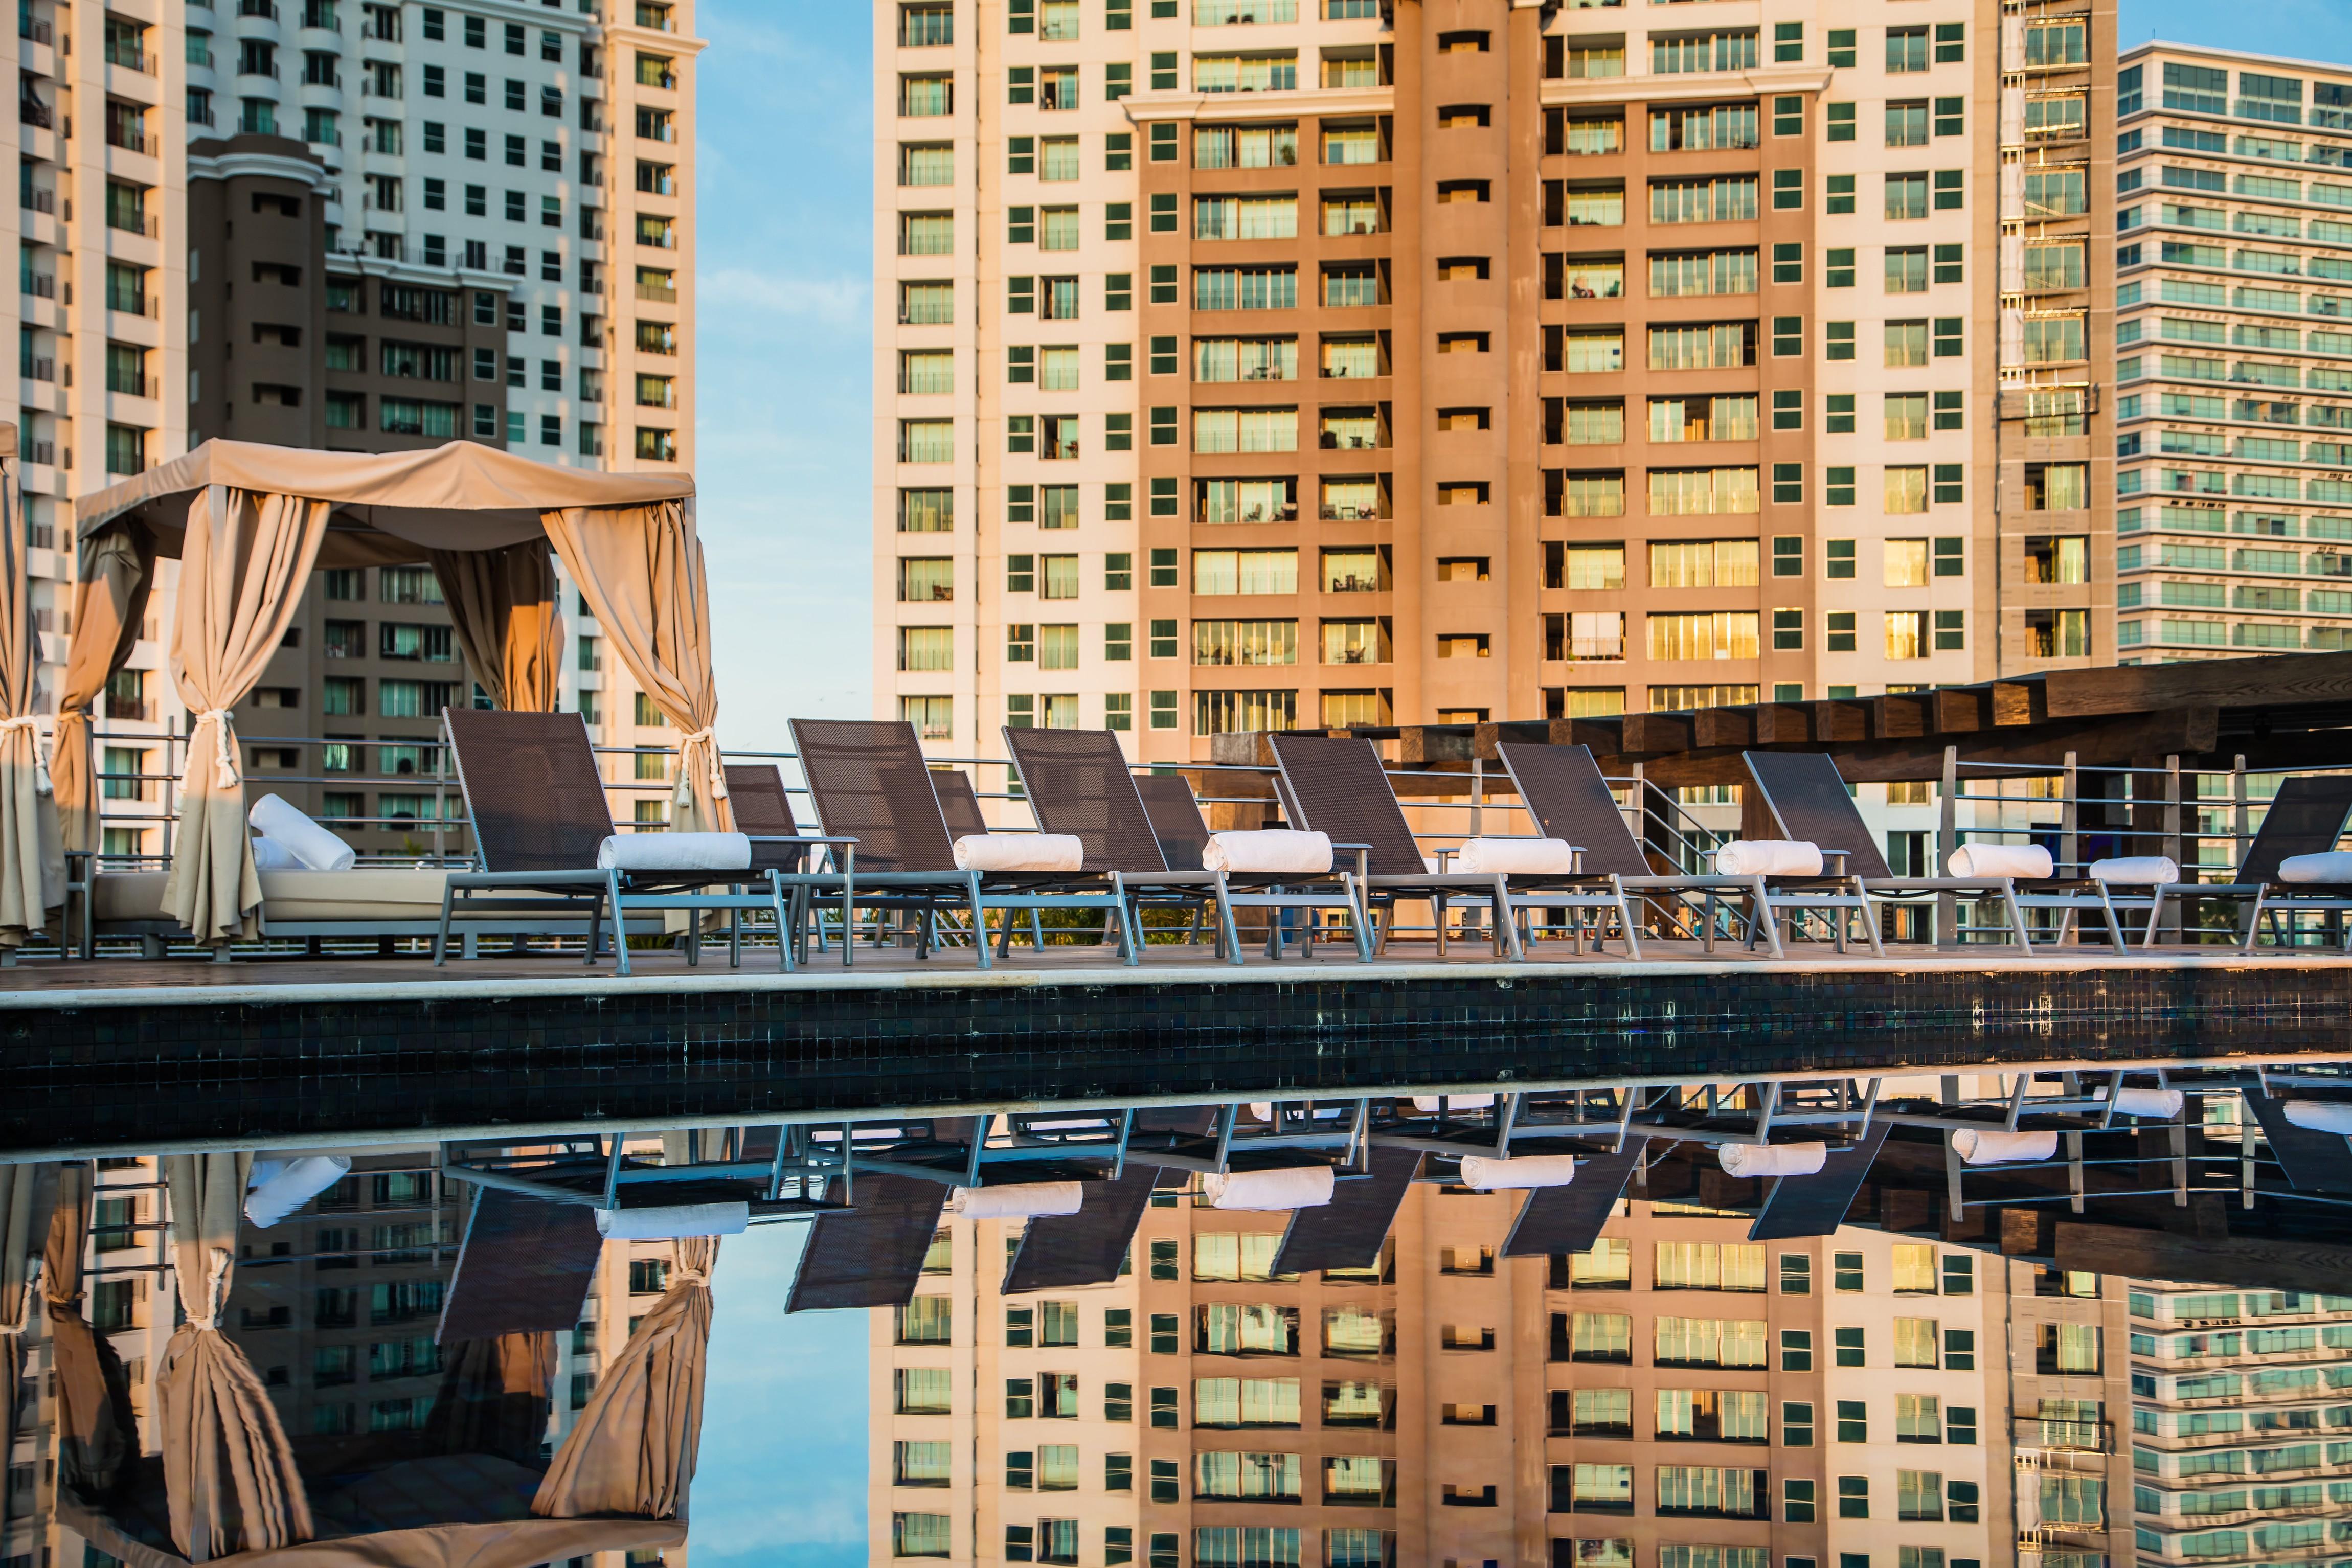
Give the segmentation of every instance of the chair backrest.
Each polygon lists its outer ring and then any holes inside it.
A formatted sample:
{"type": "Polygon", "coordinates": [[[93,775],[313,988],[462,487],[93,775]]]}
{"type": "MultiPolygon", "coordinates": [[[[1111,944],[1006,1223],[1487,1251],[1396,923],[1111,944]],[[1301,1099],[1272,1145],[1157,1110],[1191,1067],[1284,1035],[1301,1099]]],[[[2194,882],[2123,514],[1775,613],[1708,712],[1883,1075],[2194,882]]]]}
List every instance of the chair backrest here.
{"type": "Polygon", "coordinates": [[[1177,774],[1152,774],[1137,777],[1134,784],[1146,810],[1165,865],[1171,871],[1197,871],[1202,868],[1202,855],[1209,841],[1209,832],[1189,782],[1177,774]]]}
{"type": "MultiPolygon", "coordinates": [[[[737,830],[753,837],[793,837],[801,832],[779,769],[772,764],[747,765],[729,764],[723,769],[737,830]]],[[[798,846],[753,843],[751,864],[753,870],[799,871],[806,852],[798,846]]]]}
{"type": "Polygon", "coordinates": [[[950,840],[929,768],[912,727],[905,722],[793,720],[790,725],[819,820],[825,835],[855,838],[857,867],[878,872],[953,872],[954,861],[950,840]]]}
{"type": "Polygon", "coordinates": [[[1169,869],[1117,736],[1109,731],[1007,727],[1003,735],[1043,831],[1078,837],[1085,849],[1085,872],[1156,873],[1169,869]]]}
{"type": "Polygon", "coordinates": [[[2284,780],[2242,861],[2235,880],[2242,883],[2268,883],[2275,880],[2280,863],[2290,856],[2333,852],[2352,816],[2352,775],[2295,776],[2284,780]]]}
{"type": "MultiPolygon", "coordinates": [[[[1365,739],[1277,736],[1269,737],[1291,805],[1296,806],[1294,827],[1326,833],[1335,841],[1369,844],[1368,871],[1374,875],[1421,875],[1428,869],[1371,741],[1365,739]]],[[[1353,857],[1344,853],[1338,857],[1343,864],[1353,857]]]]}
{"type": "Polygon", "coordinates": [[[1745,751],[1742,757],[1770,815],[1785,839],[1811,842],[1825,851],[1845,851],[1845,867],[1853,874],[1885,879],[1892,874],[1832,758],[1826,753],[1745,751]]]}
{"type": "Polygon", "coordinates": [[[1582,850],[1581,864],[1587,872],[1623,875],[1652,875],[1652,869],[1639,841],[1628,827],[1607,782],[1588,747],[1502,743],[1496,748],[1541,836],[1561,840],[1582,850]]]}
{"type": "Polygon", "coordinates": [[[971,776],[958,768],[933,768],[929,774],[951,842],[962,837],[987,834],[989,831],[971,776]]]}
{"type": "Polygon", "coordinates": [[[502,873],[594,870],[602,841],[615,831],[590,737],[580,715],[446,707],[442,714],[485,872],[502,873]]]}

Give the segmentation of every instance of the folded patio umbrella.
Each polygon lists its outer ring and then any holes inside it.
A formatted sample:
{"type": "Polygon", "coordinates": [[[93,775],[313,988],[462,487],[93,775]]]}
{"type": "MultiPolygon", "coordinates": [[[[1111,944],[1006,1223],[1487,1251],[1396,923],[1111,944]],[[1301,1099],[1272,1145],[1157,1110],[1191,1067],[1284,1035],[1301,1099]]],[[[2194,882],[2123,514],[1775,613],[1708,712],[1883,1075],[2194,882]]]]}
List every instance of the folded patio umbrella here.
{"type": "Polygon", "coordinates": [[[604,1370],[588,1405],[559,1449],[530,1506],[534,1515],[555,1520],[620,1513],[661,1520],[678,1516],[684,1506],[698,1457],[705,1370],[712,1308],[709,1281],[719,1248],[715,1237],[691,1237],[674,1241],[675,1262],[664,1294],[642,1319],[612,1364],[604,1370]]]}
{"type": "Polygon", "coordinates": [[[156,1408],[172,1538],[192,1563],[310,1540],[313,1529],[308,1500],[277,1412],[244,1352],[221,1334],[219,1322],[229,1291],[241,1204],[253,1159],[249,1153],[167,1155],[163,1163],[173,1218],[173,1267],[185,1319],[165,1346],[157,1382],[156,1408]]]}

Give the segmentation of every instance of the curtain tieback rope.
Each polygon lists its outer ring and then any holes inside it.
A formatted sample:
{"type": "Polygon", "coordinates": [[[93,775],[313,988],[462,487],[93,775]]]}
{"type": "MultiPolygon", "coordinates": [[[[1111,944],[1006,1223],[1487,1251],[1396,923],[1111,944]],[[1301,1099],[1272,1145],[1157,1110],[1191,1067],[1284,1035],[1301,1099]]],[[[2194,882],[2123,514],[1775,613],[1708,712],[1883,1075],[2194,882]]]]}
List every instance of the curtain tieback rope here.
{"type": "Polygon", "coordinates": [[[233,1254],[226,1249],[211,1249],[202,1312],[191,1311],[187,1316],[188,1326],[197,1331],[216,1331],[225,1305],[223,1285],[233,1261],[233,1254]]]}
{"type": "Polygon", "coordinates": [[[38,721],[36,716],[26,716],[0,722],[0,737],[19,729],[26,731],[32,747],[36,774],[36,792],[45,796],[52,793],[52,784],[47,766],[39,748],[38,721]]]}
{"type": "Polygon", "coordinates": [[[0,1333],[25,1334],[28,1330],[34,1300],[39,1293],[43,1260],[36,1256],[31,1260],[25,1281],[18,1312],[13,1323],[0,1322],[0,1333]]]}
{"type": "Polygon", "coordinates": [[[707,727],[683,736],[680,749],[681,771],[681,790],[685,788],[685,760],[687,750],[698,744],[709,747],[709,784],[714,800],[724,800],[727,796],[722,760],[715,741],[714,728],[707,727]]]}
{"type": "Polygon", "coordinates": [[[203,711],[195,716],[194,726],[199,729],[207,722],[215,724],[215,788],[225,789],[236,787],[239,781],[231,738],[231,709],[220,707],[203,711]]]}

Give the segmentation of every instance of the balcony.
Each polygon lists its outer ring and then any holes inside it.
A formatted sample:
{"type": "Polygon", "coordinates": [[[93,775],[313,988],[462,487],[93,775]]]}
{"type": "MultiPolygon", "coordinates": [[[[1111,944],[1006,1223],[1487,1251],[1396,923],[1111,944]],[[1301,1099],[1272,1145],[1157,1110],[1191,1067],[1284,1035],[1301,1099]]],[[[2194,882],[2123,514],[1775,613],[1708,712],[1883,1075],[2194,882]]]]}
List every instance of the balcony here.
{"type": "Polygon", "coordinates": [[[237,15],[241,16],[263,18],[274,21],[278,18],[278,8],[274,0],[238,0],[237,15]]]}

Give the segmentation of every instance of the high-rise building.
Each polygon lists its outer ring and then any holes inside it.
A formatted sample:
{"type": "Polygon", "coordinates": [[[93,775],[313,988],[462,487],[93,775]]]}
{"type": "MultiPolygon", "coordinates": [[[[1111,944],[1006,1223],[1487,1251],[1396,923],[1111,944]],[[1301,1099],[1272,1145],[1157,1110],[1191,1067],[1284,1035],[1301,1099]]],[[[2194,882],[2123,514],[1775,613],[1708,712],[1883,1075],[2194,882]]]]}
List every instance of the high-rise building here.
{"type": "Polygon", "coordinates": [[[1507,6],[1499,0],[1024,0],[999,9],[917,0],[877,5],[876,591],[877,701],[945,750],[993,752],[1000,724],[1129,729],[1139,761],[1196,758],[1223,731],[1576,716],[1875,693],[2110,656],[2088,610],[2107,534],[2105,490],[2090,481],[2104,343],[2089,235],[2104,222],[2114,11],[2101,0],[1818,0],[1702,17],[1659,6],[1507,6]]]}
{"type": "Polygon", "coordinates": [[[2229,656],[2347,646],[2342,619],[2351,612],[2352,530],[2352,68],[2155,42],[2130,51],[2117,77],[2116,422],[2117,650],[2128,662],[2229,656]]]}
{"type": "MultiPolygon", "coordinates": [[[[59,687],[72,597],[70,498],[218,436],[375,452],[477,439],[548,462],[607,468],[689,468],[693,461],[694,38],[690,0],[351,4],[346,0],[221,0],[173,7],[157,20],[28,0],[14,43],[20,73],[20,389],[0,410],[20,423],[45,703],[59,687]]],[[[471,695],[435,584],[373,569],[317,583],[287,646],[236,716],[241,734],[385,743],[344,749],[259,747],[245,760],[256,781],[353,825],[363,851],[408,848],[433,799],[415,782],[439,703],[471,695]],[[348,770],[355,787],[271,785],[270,775],[316,778],[348,770]]],[[[139,738],[187,727],[167,669],[174,568],[164,564],[140,642],[101,707],[102,772],[163,774],[165,751],[139,738]]],[[[562,706],[586,713],[603,743],[660,745],[660,727],[568,590],[562,706]]],[[[109,852],[160,853],[161,781],[109,780],[109,852]]],[[[648,785],[639,811],[661,812],[660,758],[619,759],[614,781],[648,785]]]]}

